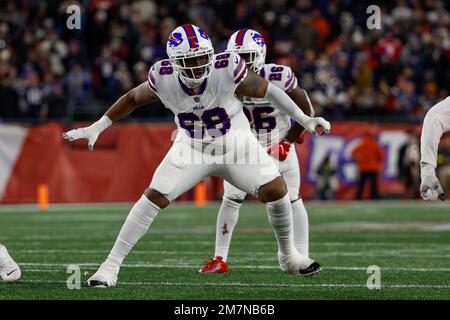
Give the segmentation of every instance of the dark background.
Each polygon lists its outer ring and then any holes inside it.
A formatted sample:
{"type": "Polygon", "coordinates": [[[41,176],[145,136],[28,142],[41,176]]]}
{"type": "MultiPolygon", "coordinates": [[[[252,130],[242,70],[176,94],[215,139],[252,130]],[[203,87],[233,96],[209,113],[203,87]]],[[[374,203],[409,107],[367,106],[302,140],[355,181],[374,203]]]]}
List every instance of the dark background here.
{"type": "MultiPolygon", "coordinates": [[[[239,28],[254,28],[262,33],[268,45],[267,61],[291,66],[298,76],[301,85],[309,92],[318,113],[332,120],[358,119],[371,121],[420,122],[428,108],[447,95],[450,88],[450,24],[449,1],[312,1],[308,0],[242,1],[219,0],[163,1],[48,1],[0,1],[0,121],[15,121],[39,123],[54,119],[67,121],[95,120],[121,95],[136,85],[146,80],[148,68],[156,61],[165,58],[165,45],[168,34],[178,25],[189,22],[202,27],[211,37],[217,53],[224,50],[229,36],[239,28]],[[65,26],[68,15],[65,8],[73,3],[82,7],[81,30],[70,30],[65,26]],[[381,9],[382,30],[368,30],[366,22],[370,14],[366,13],[368,5],[378,3],[381,9]]],[[[127,121],[172,121],[172,113],[159,103],[137,110],[127,121]]]]}

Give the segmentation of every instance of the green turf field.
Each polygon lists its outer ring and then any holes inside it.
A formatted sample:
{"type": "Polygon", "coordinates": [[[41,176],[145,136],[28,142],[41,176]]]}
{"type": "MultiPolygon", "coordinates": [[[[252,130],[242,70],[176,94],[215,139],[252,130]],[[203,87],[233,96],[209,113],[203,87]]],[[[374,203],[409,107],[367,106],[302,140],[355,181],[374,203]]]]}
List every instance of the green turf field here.
{"type": "Polygon", "coordinates": [[[129,210],[129,205],[110,205],[53,207],[47,212],[41,212],[29,207],[0,207],[0,239],[22,267],[23,279],[17,284],[0,284],[0,299],[394,299],[450,299],[450,207],[448,203],[432,204],[421,202],[340,203],[307,203],[311,225],[311,256],[322,264],[323,270],[319,276],[307,278],[285,274],[279,269],[276,256],[276,242],[267,220],[264,205],[246,203],[242,208],[240,219],[233,238],[229,260],[231,271],[227,274],[199,274],[198,270],[204,260],[213,255],[216,212],[219,204],[212,204],[200,209],[187,205],[174,205],[162,211],[148,233],[138,244],[126,260],[119,276],[118,287],[106,289],[93,288],[67,289],[66,280],[70,275],[66,271],[69,264],[80,265],[83,281],[94,272],[107,255],[129,210]],[[381,289],[368,289],[366,284],[369,276],[366,268],[371,265],[378,265],[381,271],[381,289]]]}

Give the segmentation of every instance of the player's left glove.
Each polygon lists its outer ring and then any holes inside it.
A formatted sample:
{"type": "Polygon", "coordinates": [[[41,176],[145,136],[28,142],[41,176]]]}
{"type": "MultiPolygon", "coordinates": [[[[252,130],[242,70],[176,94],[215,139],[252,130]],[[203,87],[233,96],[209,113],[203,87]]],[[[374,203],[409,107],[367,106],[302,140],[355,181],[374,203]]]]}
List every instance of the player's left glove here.
{"type": "Polygon", "coordinates": [[[443,201],[447,198],[446,197],[445,193],[438,179],[435,174],[435,169],[431,164],[427,163],[421,163],[421,181],[420,192],[423,199],[427,201],[435,201],[439,199],[443,201]]]}
{"type": "Polygon", "coordinates": [[[303,134],[302,134],[298,136],[295,141],[297,144],[303,144],[304,142],[304,138],[303,134]]]}
{"type": "Polygon", "coordinates": [[[314,135],[320,135],[329,134],[331,129],[331,125],[328,121],[321,117],[309,117],[305,115],[302,122],[299,123],[309,132],[314,135]]]}
{"type": "Polygon", "coordinates": [[[88,147],[90,151],[93,151],[94,145],[100,133],[102,132],[112,124],[112,122],[107,116],[103,116],[100,120],[92,124],[91,126],[77,129],[71,130],[63,134],[63,138],[69,141],[74,141],[80,139],[88,139],[88,147]]]}
{"type": "Polygon", "coordinates": [[[291,145],[291,144],[288,140],[284,139],[279,142],[269,147],[267,151],[269,155],[273,157],[278,160],[283,161],[287,158],[291,145]]]}

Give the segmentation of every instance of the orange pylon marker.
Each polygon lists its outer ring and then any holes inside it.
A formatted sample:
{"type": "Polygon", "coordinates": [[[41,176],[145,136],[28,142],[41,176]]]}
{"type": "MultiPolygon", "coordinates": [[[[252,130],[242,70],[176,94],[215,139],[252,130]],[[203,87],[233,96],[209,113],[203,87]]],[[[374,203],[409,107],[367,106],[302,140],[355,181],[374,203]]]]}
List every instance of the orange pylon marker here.
{"type": "Polygon", "coordinates": [[[49,206],[49,189],[47,184],[40,184],[38,185],[37,194],[38,206],[41,210],[46,211],[48,210],[49,206]]]}
{"type": "Polygon", "coordinates": [[[195,186],[194,191],[194,198],[195,206],[198,207],[203,207],[206,205],[207,199],[207,192],[206,185],[204,181],[201,181],[195,186]]]}

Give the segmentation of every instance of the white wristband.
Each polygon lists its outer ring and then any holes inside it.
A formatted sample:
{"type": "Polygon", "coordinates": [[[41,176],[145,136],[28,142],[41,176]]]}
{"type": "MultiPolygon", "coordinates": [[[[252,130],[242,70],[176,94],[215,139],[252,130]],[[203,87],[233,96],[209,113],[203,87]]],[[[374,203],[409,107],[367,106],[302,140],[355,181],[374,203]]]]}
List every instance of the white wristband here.
{"type": "Polygon", "coordinates": [[[425,162],[421,162],[421,177],[430,176],[428,175],[434,176],[436,175],[434,166],[431,164],[425,162]]]}
{"type": "Polygon", "coordinates": [[[104,115],[103,117],[96,122],[91,125],[91,126],[94,130],[100,134],[102,132],[110,126],[112,125],[112,122],[110,118],[104,115]]]}

